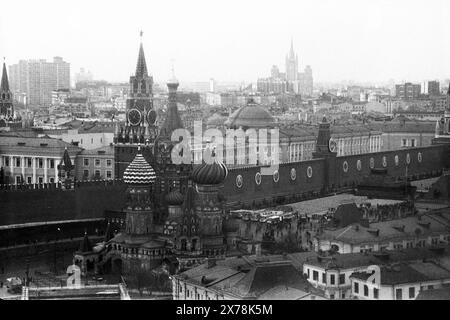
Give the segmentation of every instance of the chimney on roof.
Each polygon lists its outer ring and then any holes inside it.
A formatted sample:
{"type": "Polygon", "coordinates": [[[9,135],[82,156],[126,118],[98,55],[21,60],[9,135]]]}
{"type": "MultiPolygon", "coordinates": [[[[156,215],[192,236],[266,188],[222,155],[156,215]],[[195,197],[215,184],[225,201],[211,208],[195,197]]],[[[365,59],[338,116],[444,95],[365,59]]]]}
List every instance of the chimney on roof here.
{"type": "Polygon", "coordinates": [[[368,229],[367,231],[378,237],[379,235],[379,231],[381,230],[377,229],[368,229]]]}
{"type": "Polygon", "coordinates": [[[258,243],[256,244],[255,245],[255,253],[257,258],[261,256],[261,245],[262,244],[258,243]]]}

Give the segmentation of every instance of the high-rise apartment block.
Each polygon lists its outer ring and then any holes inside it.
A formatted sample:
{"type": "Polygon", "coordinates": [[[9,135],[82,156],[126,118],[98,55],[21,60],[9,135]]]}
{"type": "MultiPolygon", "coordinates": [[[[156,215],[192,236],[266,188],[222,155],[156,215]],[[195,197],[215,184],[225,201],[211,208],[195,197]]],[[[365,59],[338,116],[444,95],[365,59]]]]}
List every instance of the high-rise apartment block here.
{"type": "Polygon", "coordinates": [[[433,96],[439,96],[440,94],[440,85],[439,81],[428,81],[428,92],[427,90],[428,95],[433,96]]]}
{"type": "Polygon", "coordinates": [[[32,105],[44,106],[51,104],[53,90],[64,89],[70,89],[70,64],[66,62],[60,57],[54,57],[53,62],[48,62],[44,59],[32,60],[21,60],[16,64],[10,66],[10,81],[12,91],[17,94],[25,94],[27,98],[27,104],[32,105]]]}
{"type": "Polygon", "coordinates": [[[404,84],[396,85],[396,97],[402,99],[409,100],[418,98],[421,92],[421,85],[419,84],[406,83],[404,84]]]}
{"type": "Polygon", "coordinates": [[[80,68],[80,70],[79,72],[75,74],[75,83],[82,82],[88,82],[93,81],[93,75],[90,71],[83,69],[85,68],[80,68]]]}

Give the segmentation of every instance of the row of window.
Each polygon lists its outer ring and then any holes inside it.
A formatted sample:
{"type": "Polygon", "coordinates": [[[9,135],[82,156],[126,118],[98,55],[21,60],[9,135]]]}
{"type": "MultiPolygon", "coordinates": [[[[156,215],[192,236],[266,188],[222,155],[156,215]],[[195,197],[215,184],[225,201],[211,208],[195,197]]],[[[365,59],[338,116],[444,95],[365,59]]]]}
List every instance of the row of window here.
{"type": "MultiPolygon", "coordinates": [[[[4,155],[3,160],[3,165],[6,167],[12,167],[21,168],[23,164],[23,166],[28,168],[32,168],[33,166],[33,161],[31,157],[24,157],[22,163],[22,158],[20,157],[12,157],[12,164],[10,161],[10,157],[4,155]]],[[[36,158],[36,167],[39,168],[44,168],[44,158],[36,158]]],[[[54,169],[55,167],[55,159],[48,159],[47,162],[47,168],[50,169],[54,169]]]]}
{"type": "Polygon", "coordinates": [[[415,147],[417,146],[416,141],[416,139],[402,139],[401,143],[401,147],[415,147]]]}
{"type": "MultiPolygon", "coordinates": [[[[396,300],[402,300],[403,298],[403,289],[401,288],[396,288],[395,291],[395,296],[396,300]]],[[[414,287],[409,287],[408,290],[408,295],[409,299],[415,299],[416,295],[416,288],[414,287]]],[[[360,290],[360,287],[358,282],[354,282],[353,289],[353,293],[358,294],[359,294],[360,290]]],[[[369,297],[369,289],[367,285],[363,285],[363,296],[365,297],[369,297]]],[[[373,298],[375,299],[379,299],[379,289],[377,288],[373,288],[373,298]]],[[[433,289],[433,286],[428,286],[429,289],[433,289]]]]}
{"type": "MultiPolygon", "coordinates": [[[[189,298],[193,298],[196,300],[208,300],[212,300],[212,297],[207,293],[209,292],[205,291],[205,295],[204,299],[202,297],[197,291],[197,290],[195,287],[192,291],[188,288],[186,288],[186,297],[189,298]]],[[[179,285],[179,292],[181,295],[183,291],[182,286],[183,285],[179,285]]],[[[216,293],[215,298],[217,300],[218,300],[218,296],[216,293]]]]}
{"type": "MultiPolygon", "coordinates": [[[[26,180],[22,181],[22,176],[17,175],[16,177],[15,175],[15,180],[16,184],[23,184],[21,183],[31,184],[33,183],[32,176],[28,176],[24,178],[26,180]]],[[[40,176],[38,177],[36,177],[36,183],[42,184],[43,182],[44,184],[44,177],[40,176]]],[[[48,182],[53,183],[55,182],[55,178],[54,177],[50,177],[48,180],[48,182]]]]}
{"type": "MultiPolygon", "coordinates": [[[[365,297],[369,297],[369,289],[367,285],[364,285],[363,288],[363,294],[365,297]]],[[[354,282],[353,292],[356,294],[359,294],[359,284],[358,282],[354,282]]],[[[374,299],[378,299],[379,297],[379,289],[377,288],[373,288],[373,297],[374,299]]]]}
{"type": "MultiPolygon", "coordinates": [[[[342,285],[346,283],[346,279],[345,274],[339,274],[339,285],[342,285]]],[[[319,273],[317,270],[313,270],[312,275],[312,280],[315,281],[319,281],[319,273]]],[[[321,280],[320,280],[322,284],[327,284],[327,276],[325,272],[322,272],[321,275],[321,280]]],[[[336,285],[336,275],[334,274],[330,274],[330,280],[329,284],[332,285],[336,285]]],[[[311,280],[311,273],[309,267],[307,270],[307,278],[311,280]]]]}
{"type": "MultiPolygon", "coordinates": [[[[101,167],[102,159],[100,159],[96,158],[95,160],[94,158],[94,165],[97,167],[101,167]]],[[[85,167],[89,166],[90,162],[90,159],[88,158],[84,158],[83,160],[83,164],[85,167]]],[[[108,167],[112,167],[112,159],[106,159],[106,166],[108,167]]]]}
{"type": "MultiPolygon", "coordinates": [[[[104,178],[108,179],[112,179],[112,171],[110,170],[105,170],[105,176],[102,176],[101,171],[102,170],[94,170],[93,174],[95,178],[99,178],[98,179],[105,177],[104,178]]],[[[84,170],[83,171],[83,177],[85,178],[89,178],[90,176],[90,170],[86,169],[84,170]]]]}
{"type": "MultiPolygon", "coordinates": [[[[168,253],[165,249],[151,250],[147,250],[136,248],[132,248],[122,247],[121,245],[113,244],[112,247],[114,250],[119,251],[126,254],[139,254],[149,256],[159,256],[164,255],[168,253]]],[[[109,248],[111,249],[111,245],[109,248]]]]}
{"type": "MultiPolygon", "coordinates": [[[[91,144],[94,144],[94,138],[91,138],[91,144]]],[[[103,138],[101,138],[99,139],[100,143],[103,143],[103,138]]],[[[80,142],[81,145],[83,145],[83,139],[81,139],[80,142]]]]}
{"type": "MultiPolygon", "coordinates": [[[[416,241],[417,242],[411,241],[393,243],[392,245],[393,249],[397,250],[407,248],[405,249],[411,248],[418,247],[416,248],[426,247],[427,245],[427,240],[425,239],[420,239],[416,241]]],[[[359,250],[361,253],[374,251],[374,247],[368,245],[366,246],[361,246],[359,250]]],[[[440,240],[440,237],[435,237],[431,238],[431,245],[438,245],[440,240]]],[[[386,250],[389,248],[389,244],[380,244],[379,249],[379,251],[386,250]]],[[[442,240],[450,241],[450,236],[443,236],[442,240]]],[[[357,250],[354,251],[357,252],[357,250]]]]}

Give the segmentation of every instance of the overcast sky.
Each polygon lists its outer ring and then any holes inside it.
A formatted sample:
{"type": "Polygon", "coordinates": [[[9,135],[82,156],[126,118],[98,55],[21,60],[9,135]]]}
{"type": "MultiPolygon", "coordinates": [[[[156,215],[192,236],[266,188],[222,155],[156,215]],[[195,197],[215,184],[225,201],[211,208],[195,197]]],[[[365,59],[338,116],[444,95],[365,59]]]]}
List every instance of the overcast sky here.
{"type": "Polygon", "coordinates": [[[269,76],[271,65],[276,64],[284,71],[284,58],[289,49],[291,36],[300,60],[300,68],[311,64],[316,81],[338,81],[343,80],[368,81],[445,79],[450,77],[450,0],[290,0],[226,0],[220,1],[204,0],[177,0],[165,1],[135,0],[119,1],[84,0],[70,1],[44,0],[34,1],[14,0],[2,2],[0,9],[0,56],[6,56],[8,64],[16,63],[19,59],[40,58],[50,59],[58,54],[71,63],[73,75],[81,66],[92,71],[96,79],[115,81],[126,81],[135,68],[139,44],[139,30],[144,30],[144,47],[149,69],[156,81],[163,81],[170,77],[171,60],[174,60],[176,74],[180,81],[207,81],[212,77],[220,81],[255,81],[258,77],[269,76]]]}

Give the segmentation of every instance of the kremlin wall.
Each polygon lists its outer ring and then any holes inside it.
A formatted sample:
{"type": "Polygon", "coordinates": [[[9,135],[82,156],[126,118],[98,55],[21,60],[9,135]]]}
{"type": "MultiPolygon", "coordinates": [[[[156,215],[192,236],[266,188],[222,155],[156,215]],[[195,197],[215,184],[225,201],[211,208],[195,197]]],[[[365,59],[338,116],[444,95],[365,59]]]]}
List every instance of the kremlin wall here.
{"type": "Polygon", "coordinates": [[[82,182],[75,184],[74,189],[70,190],[59,188],[54,184],[48,184],[48,188],[42,189],[0,189],[0,225],[7,225],[33,223],[55,221],[76,220],[96,218],[103,218],[106,210],[121,210],[125,200],[125,192],[126,186],[120,181],[99,181],[95,182],[82,182]]]}
{"type": "MultiPolygon", "coordinates": [[[[448,145],[435,145],[427,147],[399,150],[333,158],[321,158],[302,162],[279,164],[279,179],[275,176],[262,176],[259,186],[256,177],[260,167],[251,167],[230,169],[228,175],[220,192],[226,199],[226,205],[230,207],[240,204],[248,205],[274,201],[279,197],[285,197],[288,202],[291,196],[295,201],[325,194],[357,186],[365,176],[369,176],[371,169],[370,165],[373,158],[373,168],[383,168],[383,159],[386,158],[386,168],[389,176],[404,179],[406,173],[411,181],[440,175],[450,162],[450,151],[448,145]],[[327,182],[325,178],[325,168],[327,160],[336,168],[334,176],[327,182]],[[398,155],[398,165],[394,162],[398,155]],[[408,166],[407,156],[410,160],[408,166]]],[[[119,181],[106,183],[102,182],[88,182],[78,183],[73,190],[67,190],[55,188],[29,190],[11,189],[0,189],[0,225],[22,224],[34,222],[71,220],[97,218],[104,217],[104,211],[120,211],[124,207],[126,186],[119,181]]]]}
{"type": "Polygon", "coordinates": [[[276,176],[262,176],[259,186],[256,182],[256,176],[259,171],[258,167],[230,169],[222,191],[228,205],[239,204],[258,204],[264,200],[269,201],[281,197],[290,197],[295,196],[299,199],[312,197],[310,195],[326,194],[348,188],[355,187],[361,182],[363,178],[371,174],[371,159],[373,159],[373,168],[386,168],[389,177],[403,179],[408,175],[409,180],[416,180],[439,176],[450,162],[450,150],[448,145],[436,145],[427,147],[364,154],[327,159],[323,158],[307,161],[292,163],[280,164],[279,170],[279,178],[277,182],[276,176]],[[334,178],[327,182],[325,178],[325,165],[328,160],[335,169],[334,178]],[[394,162],[398,155],[398,165],[394,162]],[[382,160],[386,158],[385,167],[382,160]],[[308,177],[308,167],[311,174],[308,177]],[[408,156],[410,160],[408,165],[407,161],[408,156]],[[295,174],[291,173],[295,170],[295,174]]]}

